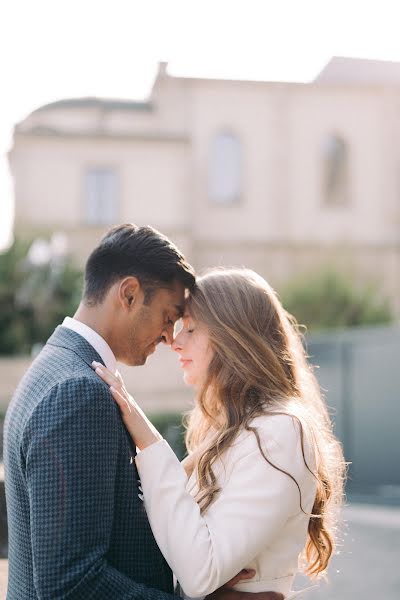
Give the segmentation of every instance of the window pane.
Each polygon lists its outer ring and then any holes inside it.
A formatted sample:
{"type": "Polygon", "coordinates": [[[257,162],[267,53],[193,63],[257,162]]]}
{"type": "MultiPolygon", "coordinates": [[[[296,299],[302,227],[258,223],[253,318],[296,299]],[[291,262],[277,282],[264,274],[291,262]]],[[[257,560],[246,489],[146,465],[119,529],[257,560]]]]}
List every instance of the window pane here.
{"type": "Polygon", "coordinates": [[[341,137],[334,135],[330,135],[324,140],[323,149],[323,189],[324,199],[327,204],[333,204],[342,205],[348,203],[349,197],[349,188],[348,148],[346,143],[341,137]]]}
{"type": "Polygon", "coordinates": [[[85,222],[94,225],[99,225],[103,224],[108,225],[114,224],[117,219],[117,208],[118,186],[117,176],[114,170],[102,168],[89,169],[85,174],[85,222]]]}
{"type": "Polygon", "coordinates": [[[241,145],[238,139],[233,134],[227,133],[220,133],[213,139],[211,150],[209,176],[209,197],[215,202],[224,204],[228,204],[239,200],[241,194],[242,164],[242,154],[241,145]]]}

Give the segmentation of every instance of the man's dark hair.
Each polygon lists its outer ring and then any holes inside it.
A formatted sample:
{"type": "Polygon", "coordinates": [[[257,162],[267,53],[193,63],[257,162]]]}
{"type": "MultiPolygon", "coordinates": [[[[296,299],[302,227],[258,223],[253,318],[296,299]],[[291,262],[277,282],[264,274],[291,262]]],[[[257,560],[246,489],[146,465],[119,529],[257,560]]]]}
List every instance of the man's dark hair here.
{"type": "Polygon", "coordinates": [[[136,276],[145,291],[145,303],[149,304],[156,289],[177,280],[181,282],[185,288],[192,290],[195,285],[195,277],[193,268],[174,244],[165,236],[150,226],[140,227],[133,224],[122,224],[111,229],[92,252],[87,261],[85,269],[85,283],[83,299],[86,304],[94,305],[102,302],[111,286],[120,279],[129,276],[136,276]]]}

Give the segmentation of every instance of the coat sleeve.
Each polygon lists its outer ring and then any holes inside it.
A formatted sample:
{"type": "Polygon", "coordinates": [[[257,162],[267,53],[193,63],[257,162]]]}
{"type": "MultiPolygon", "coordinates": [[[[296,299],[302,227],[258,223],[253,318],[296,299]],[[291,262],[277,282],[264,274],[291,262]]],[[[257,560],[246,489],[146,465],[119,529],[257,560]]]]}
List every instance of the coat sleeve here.
{"type": "Polygon", "coordinates": [[[137,583],[110,565],[106,559],[114,517],[114,488],[121,435],[120,417],[106,387],[88,378],[63,382],[55,387],[33,412],[24,435],[22,447],[30,508],[32,557],[34,570],[34,583],[37,597],[41,599],[96,600],[122,599],[172,600],[173,596],[137,583]]]}
{"type": "MultiPolygon", "coordinates": [[[[153,444],[137,455],[136,460],[140,476],[147,512],[156,541],[186,594],[191,597],[207,595],[224,584],[244,568],[266,547],[272,542],[288,519],[300,510],[299,492],[291,478],[269,465],[259,451],[254,434],[250,433],[243,442],[238,442],[233,452],[228,455],[226,467],[227,476],[222,485],[222,489],[216,501],[202,514],[194,498],[186,490],[187,479],[184,470],[173,452],[164,440],[153,444]]],[[[299,436],[291,417],[283,417],[285,421],[282,430],[267,440],[263,439],[263,447],[269,460],[297,477],[302,477],[303,467],[299,458],[299,436]]]]}

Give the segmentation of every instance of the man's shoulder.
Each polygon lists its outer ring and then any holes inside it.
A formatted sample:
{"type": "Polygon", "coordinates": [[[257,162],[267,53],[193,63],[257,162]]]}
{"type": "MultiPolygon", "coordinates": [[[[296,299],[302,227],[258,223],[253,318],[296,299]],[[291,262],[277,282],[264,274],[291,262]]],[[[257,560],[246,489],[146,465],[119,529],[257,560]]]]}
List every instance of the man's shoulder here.
{"type": "Polygon", "coordinates": [[[104,429],[109,433],[115,428],[119,430],[121,423],[118,408],[107,387],[95,374],[91,374],[90,371],[70,374],[59,380],[35,403],[26,421],[23,435],[24,443],[33,438],[40,436],[52,435],[52,431],[60,431],[69,430],[71,426],[75,429],[75,424],[87,424],[89,429],[94,422],[97,428],[104,429]]]}
{"type": "Polygon", "coordinates": [[[65,378],[66,375],[73,374],[77,367],[77,357],[74,353],[67,349],[46,344],[34,359],[22,378],[20,384],[27,385],[31,384],[36,385],[42,383],[44,387],[53,385],[57,380],[65,378]]]}
{"type": "Polygon", "coordinates": [[[25,374],[18,387],[9,407],[9,420],[14,416],[22,426],[33,418],[40,418],[44,415],[49,416],[65,415],[71,411],[76,412],[82,410],[86,404],[89,409],[91,402],[96,402],[96,409],[100,412],[113,410],[115,404],[108,389],[108,387],[82,359],[70,352],[45,347],[25,374]]]}
{"type": "Polygon", "coordinates": [[[42,397],[41,405],[50,404],[57,407],[58,402],[62,402],[64,408],[70,404],[74,406],[95,400],[105,399],[109,401],[109,404],[114,405],[108,386],[86,365],[82,367],[63,374],[60,373],[57,378],[42,397]]]}
{"type": "Polygon", "coordinates": [[[87,377],[93,376],[90,367],[71,352],[60,348],[56,348],[46,345],[32,363],[20,381],[15,394],[16,397],[25,399],[32,395],[38,399],[47,395],[56,386],[70,380],[80,380],[86,374],[87,377]]]}

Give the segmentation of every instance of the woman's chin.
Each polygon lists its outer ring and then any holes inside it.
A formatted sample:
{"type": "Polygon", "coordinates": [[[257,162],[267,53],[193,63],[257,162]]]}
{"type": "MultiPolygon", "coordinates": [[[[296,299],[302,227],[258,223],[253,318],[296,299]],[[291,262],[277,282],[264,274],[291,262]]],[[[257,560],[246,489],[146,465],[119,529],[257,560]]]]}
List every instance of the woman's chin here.
{"type": "Polygon", "coordinates": [[[190,375],[192,374],[185,372],[184,372],[183,376],[183,380],[185,384],[189,386],[194,387],[196,386],[196,378],[190,375]]]}

